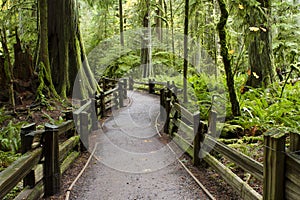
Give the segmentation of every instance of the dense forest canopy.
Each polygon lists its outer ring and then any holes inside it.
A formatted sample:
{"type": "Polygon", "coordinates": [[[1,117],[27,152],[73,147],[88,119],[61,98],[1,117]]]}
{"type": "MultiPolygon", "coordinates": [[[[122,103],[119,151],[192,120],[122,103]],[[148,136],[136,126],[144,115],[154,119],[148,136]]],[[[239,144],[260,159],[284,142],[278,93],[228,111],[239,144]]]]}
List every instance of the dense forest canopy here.
{"type": "MultiPolygon", "coordinates": [[[[79,92],[77,98],[87,98],[101,90],[96,83],[103,76],[118,78],[132,76],[138,79],[146,80],[150,78],[173,81],[184,90],[182,94],[188,108],[199,110],[203,120],[207,119],[209,111],[213,109],[226,117],[227,123],[240,127],[245,133],[258,134],[274,126],[288,131],[299,131],[299,80],[300,30],[299,0],[240,0],[236,1],[218,0],[117,0],[94,1],[86,0],[58,0],[54,1],[38,0],[0,0],[0,90],[1,116],[10,108],[16,116],[18,106],[35,105],[50,107],[49,100],[63,102],[72,96],[73,86],[78,76],[81,83],[76,85],[79,92]],[[220,99],[218,103],[214,99],[220,99]]],[[[2,117],[0,121],[3,127],[8,125],[7,117],[2,117]]],[[[3,133],[7,129],[2,128],[3,133]]]]}

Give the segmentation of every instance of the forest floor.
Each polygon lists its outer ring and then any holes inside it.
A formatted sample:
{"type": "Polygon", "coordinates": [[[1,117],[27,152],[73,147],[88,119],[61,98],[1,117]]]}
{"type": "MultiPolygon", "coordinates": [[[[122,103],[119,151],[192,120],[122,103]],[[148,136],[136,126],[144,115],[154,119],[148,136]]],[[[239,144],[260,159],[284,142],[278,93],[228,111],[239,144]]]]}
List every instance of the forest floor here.
{"type": "MultiPolygon", "coordinates": [[[[169,143],[168,136],[163,134],[162,137],[158,136],[155,124],[157,115],[159,111],[159,98],[134,92],[130,96],[131,101],[128,106],[118,111],[113,111],[108,119],[104,122],[102,130],[94,133],[91,139],[93,145],[97,144],[92,160],[83,175],[78,181],[71,192],[71,199],[209,199],[188,173],[184,169],[177,160],[178,157],[185,164],[216,199],[240,199],[226,183],[212,170],[204,165],[197,167],[193,166],[190,158],[186,154],[175,155],[168,149],[166,144],[169,143]]],[[[61,193],[47,199],[65,199],[65,195],[69,187],[85,164],[90,154],[86,152],[79,158],[63,176],[61,193]]]]}

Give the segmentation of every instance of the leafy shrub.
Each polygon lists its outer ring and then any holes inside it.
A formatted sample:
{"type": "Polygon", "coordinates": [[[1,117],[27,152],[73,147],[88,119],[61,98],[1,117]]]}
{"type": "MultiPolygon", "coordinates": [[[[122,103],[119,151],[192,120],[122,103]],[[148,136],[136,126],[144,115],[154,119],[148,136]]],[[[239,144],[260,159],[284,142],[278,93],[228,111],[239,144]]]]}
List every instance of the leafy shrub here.
{"type": "Polygon", "coordinates": [[[23,125],[27,122],[20,122],[16,124],[13,124],[13,122],[11,120],[6,127],[0,129],[0,150],[7,151],[11,151],[14,153],[18,152],[18,151],[20,147],[20,132],[22,125],[23,125]]]}

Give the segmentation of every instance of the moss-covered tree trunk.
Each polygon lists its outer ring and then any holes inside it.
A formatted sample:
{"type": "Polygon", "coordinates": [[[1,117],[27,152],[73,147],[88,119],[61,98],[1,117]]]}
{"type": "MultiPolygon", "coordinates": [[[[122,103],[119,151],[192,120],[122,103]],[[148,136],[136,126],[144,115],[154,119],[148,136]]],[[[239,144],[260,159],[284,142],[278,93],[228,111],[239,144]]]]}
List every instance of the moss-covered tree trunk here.
{"type": "Polygon", "coordinates": [[[77,0],[52,0],[48,2],[48,28],[49,50],[49,55],[52,75],[53,83],[59,95],[63,98],[65,98],[73,93],[73,86],[77,75],[80,74],[80,83],[76,89],[80,91],[80,97],[87,97],[95,92],[96,82],[87,62],[81,38],[79,24],[77,0]]]}
{"type": "Polygon", "coordinates": [[[58,98],[60,98],[59,97],[54,87],[52,80],[51,70],[50,66],[48,48],[48,28],[47,26],[48,14],[47,0],[39,0],[39,4],[40,26],[40,43],[38,63],[39,85],[37,91],[37,101],[39,101],[43,103],[46,103],[46,98],[52,98],[50,97],[58,98]]]}
{"type": "Polygon", "coordinates": [[[271,35],[271,27],[269,23],[269,20],[271,12],[271,0],[257,0],[260,4],[261,9],[256,8],[252,8],[250,14],[248,21],[251,32],[250,35],[252,39],[248,49],[250,70],[251,72],[248,78],[246,85],[253,87],[259,87],[266,86],[273,82],[274,76],[274,68],[272,58],[271,35]]]}
{"type": "Polygon", "coordinates": [[[239,102],[238,102],[235,90],[233,72],[232,74],[231,62],[229,56],[227,44],[226,33],[225,27],[227,22],[228,16],[229,15],[224,0],[218,0],[219,5],[221,13],[220,20],[217,26],[217,27],[219,34],[220,41],[221,47],[221,54],[222,56],[225,69],[227,86],[228,88],[231,105],[232,114],[235,116],[239,116],[240,114],[240,109],[239,102]]]}
{"type": "Polygon", "coordinates": [[[2,82],[4,82],[6,86],[5,88],[8,88],[8,100],[11,106],[15,107],[15,98],[14,91],[13,78],[12,67],[9,50],[7,45],[7,41],[6,30],[4,29],[0,29],[0,35],[1,43],[3,50],[3,56],[1,60],[2,60],[3,65],[4,77],[3,75],[4,81],[2,82]]]}

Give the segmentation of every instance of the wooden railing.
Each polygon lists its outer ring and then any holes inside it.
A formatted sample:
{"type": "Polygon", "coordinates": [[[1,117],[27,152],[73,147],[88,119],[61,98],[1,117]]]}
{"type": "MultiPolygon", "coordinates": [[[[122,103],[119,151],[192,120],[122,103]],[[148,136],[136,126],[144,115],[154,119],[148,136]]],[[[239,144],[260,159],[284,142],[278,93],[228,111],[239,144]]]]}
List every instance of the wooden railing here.
{"type": "Polygon", "coordinates": [[[140,90],[144,90],[149,92],[149,94],[155,94],[159,95],[160,94],[160,90],[165,87],[170,88],[174,88],[176,94],[178,91],[176,90],[178,90],[176,86],[175,85],[174,80],[171,84],[168,80],[167,82],[163,82],[155,81],[155,79],[149,79],[148,82],[136,81],[131,77],[129,77],[128,80],[128,86],[129,90],[134,90],[132,89],[136,88],[140,90]]]}
{"type": "Polygon", "coordinates": [[[299,199],[300,193],[300,134],[296,133],[289,133],[289,140],[285,139],[287,135],[281,132],[271,130],[264,134],[264,159],[262,164],[253,159],[230,147],[219,141],[214,136],[216,132],[216,128],[217,116],[215,112],[211,111],[210,118],[207,123],[199,120],[199,113],[191,113],[177,102],[177,98],[172,88],[163,88],[160,93],[161,113],[161,119],[165,121],[164,128],[164,132],[170,135],[177,144],[187,153],[193,158],[193,162],[196,166],[201,162],[200,158],[211,166],[218,174],[222,176],[225,181],[244,199],[262,199],[271,200],[290,199],[294,200],[299,199]],[[224,156],[229,160],[250,174],[258,180],[262,182],[263,188],[263,195],[261,195],[208,152],[205,151],[206,147],[224,156]],[[287,141],[289,141],[289,149],[286,148],[287,141]]]}
{"type": "MultiPolygon", "coordinates": [[[[251,174],[259,180],[263,181],[263,165],[253,159],[218,141],[213,136],[216,129],[216,119],[211,118],[209,123],[207,123],[200,121],[199,112],[195,113],[190,113],[188,110],[178,103],[176,95],[174,95],[174,90],[167,88],[161,89],[161,108],[165,110],[163,113],[167,116],[160,116],[165,119],[164,132],[170,135],[177,144],[182,149],[192,157],[194,165],[198,165],[201,161],[201,158],[220,174],[227,183],[232,186],[235,191],[240,194],[243,199],[260,199],[263,197],[259,194],[245,182],[210,154],[205,151],[205,146],[223,155],[238,166],[251,174]]],[[[210,116],[217,116],[213,112],[210,116]]]]}
{"type": "Polygon", "coordinates": [[[17,185],[23,180],[23,191],[15,199],[38,199],[43,195],[46,197],[58,193],[60,189],[61,175],[79,155],[79,151],[89,149],[89,134],[94,130],[98,130],[98,117],[103,117],[107,111],[113,107],[122,107],[124,98],[127,98],[127,91],[126,93],[127,84],[126,80],[120,80],[118,81],[105,79],[100,82],[100,86],[104,90],[99,94],[95,94],[95,98],[88,99],[81,102],[81,107],[74,112],[70,111],[66,112],[66,122],[59,125],[45,124],[43,130],[36,131],[35,123],[28,125],[22,128],[21,132],[22,156],[6,169],[0,173],[0,200],[4,197],[17,185]]]}
{"type": "Polygon", "coordinates": [[[286,148],[287,140],[287,135],[277,130],[270,130],[264,134],[264,143],[265,147],[264,150],[264,193],[263,195],[264,199],[273,199],[277,200],[282,199],[290,199],[294,200],[299,199],[300,195],[300,155],[300,134],[296,133],[289,133],[289,148],[286,148]]]}

